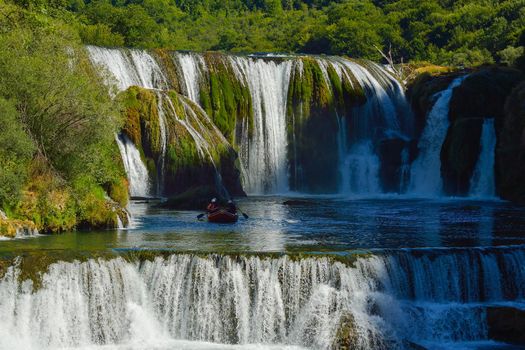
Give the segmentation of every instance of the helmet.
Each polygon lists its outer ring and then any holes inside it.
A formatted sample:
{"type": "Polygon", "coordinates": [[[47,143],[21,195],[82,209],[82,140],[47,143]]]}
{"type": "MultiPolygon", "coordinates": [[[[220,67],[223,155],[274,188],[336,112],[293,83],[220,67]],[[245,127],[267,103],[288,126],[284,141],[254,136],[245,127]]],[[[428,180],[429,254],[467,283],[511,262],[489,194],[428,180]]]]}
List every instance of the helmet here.
{"type": "Polygon", "coordinates": [[[232,204],[234,202],[232,200],[228,200],[228,204],[232,204]]]}
{"type": "Polygon", "coordinates": [[[213,203],[214,203],[218,200],[215,198],[214,198],[210,201],[213,203]]]}

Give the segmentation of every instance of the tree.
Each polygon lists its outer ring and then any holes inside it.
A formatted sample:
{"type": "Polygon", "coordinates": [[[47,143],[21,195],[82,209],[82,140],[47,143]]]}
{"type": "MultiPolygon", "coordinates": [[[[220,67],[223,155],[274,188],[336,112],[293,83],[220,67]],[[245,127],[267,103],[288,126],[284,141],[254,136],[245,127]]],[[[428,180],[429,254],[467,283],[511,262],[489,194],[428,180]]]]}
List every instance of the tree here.
{"type": "Polygon", "coordinates": [[[24,130],[13,102],[0,98],[0,207],[11,206],[15,205],[19,197],[21,189],[27,178],[28,164],[31,159],[34,149],[32,142],[24,130]]]}
{"type": "Polygon", "coordinates": [[[510,66],[514,66],[519,57],[521,57],[524,53],[524,47],[520,46],[521,47],[516,47],[508,46],[508,47],[498,52],[498,54],[501,63],[510,66]]]}

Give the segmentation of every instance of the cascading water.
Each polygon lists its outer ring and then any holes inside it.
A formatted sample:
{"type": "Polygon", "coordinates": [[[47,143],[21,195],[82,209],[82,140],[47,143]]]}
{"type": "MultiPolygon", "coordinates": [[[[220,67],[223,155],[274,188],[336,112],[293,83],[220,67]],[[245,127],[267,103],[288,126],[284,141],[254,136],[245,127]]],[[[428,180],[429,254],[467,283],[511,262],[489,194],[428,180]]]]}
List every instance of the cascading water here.
{"type": "Polygon", "coordinates": [[[349,81],[356,89],[356,83],[363,89],[366,96],[366,102],[361,106],[353,107],[349,114],[340,121],[338,137],[341,181],[340,186],[340,192],[346,194],[372,195],[382,192],[379,177],[380,162],[374,150],[374,144],[381,139],[396,138],[408,139],[411,133],[412,125],[411,114],[408,107],[400,84],[381,67],[370,62],[357,63],[343,58],[332,58],[327,60],[318,59],[325,80],[330,86],[330,82],[327,71],[328,66],[334,69],[342,85],[344,80],[349,81]],[[350,127],[346,126],[348,118],[350,127]]]}
{"type": "Polygon", "coordinates": [[[373,149],[371,142],[363,142],[353,146],[345,157],[342,166],[342,193],[348,194],[367,195],[380,193],[379,177],[378,176],[380,164],[379,160],[373,149]]]}
{"type": "Polygon", "coordinates": [[[184,84],[184,93],[189,99],[196,103],[200,103],[199,99],[200,93],[200,84],[203,74],[206,70],[206,64],[203,57],[200,55],[192,53],[177,53],[174,54],[175,59],[178,61],[180,69],[180,74],[182,75],[184,84]]]}
{"type": "Polygon", "coordinates": [[[252,102],[254,126],[254,134],[251,139],[246,133],[242,136],[240,153],[242,162],[245,169],[245,187],[248,193],[275,193],[287,191],[289,187],[287,170],[288,166],[286,156],[287,149],[286,118],[286,106],[292,63],[287,61],[277,63],[265,60],[239,57],[231,57],[231,64],[238,79],[246,85],[250,91],[252,102]]]}
{"type": "Polygon", "coordinates": [[[437,98],[435,103],[427,118],[426,125],[424,129],[420,140],[418,146],[420,153],[418,157],[412,165],[409,193],[418,195],[429,196],[438,196],[442,194],[442,189],[443,185],[440,170],[441,166],[440,153],[449,125],[449,104],[452,97],[453,90],[460,85],[466,77],[462,76],[454,80],[447,89],[437,94],[437,98]]]}
{"type": "Polygon", "coordinates": [[[496,133],[494,125],[494,119],[486,119],[483,124],[481,139],[481,149],[479,158],[471,180],[471,186],[469,196],[473,197],[490,198],[495,197],[495,184],[494,171],[495,161],[496,139],[496,133]]]}
{"type": "Polygon", "coordinates": [[[164,180],[165,170],[165,162],[167,147],[168,140],[167,121],[166,116],[164,111],[163,96],[161,92],[157,92],[157,101],[158,99],[157,107],[159,119],[160,137],[161,148],[159,161],[160,165],[158,172],[157,187],[157,194],[162,195],[163,193],[164,180]]]}
{"type": "MultiPolygon", "coordinates": [[[[166,78],[159,65],[153,57],[145,51],[139,50],[128,50],[103,48],[91,46],[86,46],[91,59],[94,64],[102,66],[111,74],[116,81],[119,91],[123,91],[132,86],[140,86],[146,88],[158,90],[161,89],[167,89],[168,83],[166,78]]],[[[162,105],[162,97],[160,92],[156,91],[159,104],[159,125],[160,131],[161,153],[159,161],[160,166],[157,176],[157,195],[163,194],[163,187],[164,165],[168,139],[167,124],[163,110],[160,106],[162,105]]],[[[126,171],[130,170],[136,172],[132,174],[128,172],[128,177],[134,181],[144,181],[147,177],[147,172],[143,173],[145,166],[135,167],[139,164],[135,159],[131,164],[128,159],[123,161],[131,167],[126,167],[126,171]]],[[[132,196],[142,196],[149,191],[150,184],[149,180],[141,185],[135,184],[133,189],[130,190],[132,196]]],[[[131,144],[131,140],[127,139],[126,144],[131,144]]],[[[122,145],[119,144],[122,153],[122,145]]]]}
{"type": "Polygon", "coordinates": [[[133,197],[150,197],[150,183],[147,169],[141,158],[140,153],[133,143],[124,135],[117,135],[116,139],[122,158],[128,178],[130,195],[133,197]]]}
{"type": "Polygon", "coordinates": [[[258,348],[268,348],[280,344],[318,349],[337,348],[340,334],[348,334],[345,345],[358,349],[402,348],[405,341],[422,344],[487,340],[486,308],[499,303],[519,303],[525,296],[525,272],[520,263],[525,257],[523,247],[516,248],[472,249],[445,252],[406,250],[359,258],[350,266],[324,258],[304,258],[297,260],[287,257],[275,258],[178,255],[135,263],[120,259],[53,263],[41,277],[41,283],[32,292],[32,282],[19,282],[21,269],[16,265],[9,267],[0,281],[0,349],[25,349],[77,347],[113,345],[117,348],[187,348],[225,349],[206,342],[233,344],[260,344],[258,348]],[[348,328],[340,329],[343,319],[348,328]]]}
{"type": "MultiPolygon", "coordinates": [[[[240,116],[233,134],[234,147],[239,153],[244,189],[249,193],[283,193],[289,190],[291,180],[294,188],[309,187],[298,184],[308,176],[303,167],[304,158],[309,156],[300,147],[309,139],[295,131],[309,117],[302,112],[311,101],[296,99],[299,105],[291,115],[288,103],[292,73],[297,73],[302,84],[307,64],[316,64],[332,98],[339,94],[342,86],[350,86],[356,95],[365,94],[362,100],[341,108],[335,106],[326,113],[334,113],[337,122],[336,143],[338,164],[333,165],[333,178],[341,179],[337,187],[342,194],[374,195],[385,191],[382,181],[387,175],[399,177],[399,186],[393,184],[388,188],[398,188],[401,193],[420,196],[440,196],[442,189],[440,152],[448,127],[448,107],[454,88],[460,85],[465,77],[456,78],[446,90],[436,95],[436,101],[428,116],[426,125],[418,144],[419,157],[413,162],[407,144],[412,140],[414,122],[400,83],[383,68],[372,62],[333,57],[268,57],[252,57],[221,55],[213,56],[213,60],[202,54],[173,52],[171,55],[177,76],[177,82],[168,82],[165,72],[169,70],[156,60],[156,55],[143,51],[123,49],[107,49],[87,46],[93,63],[104,65],[115,77],[121,91],[134,84],[156,90],[157,94],[171,86],[180,86],[181,93],[197,104],[201,104],[202,90],[212,79],[212,72],[219,72],[236,84],[242,84],[249,92],[249,115],[240,116]],[[383,173],[384,155],[377,153],[384,140],[401,140],[406,143],[399,156],[402,164],[391,174],[383,173]],[[289,160],[288,155],[293,155],[293,163],[289,160]]],[[[493,173],[479,170],[485,166],[492,167],[487,153],[483,153],[471,184],[471,195],[489,197],[495,193],[488,183],[482,186],[479,181],[494,181],[478,175],[493,173]],[[483,191],[476,186],[488,187],[483,191]]],[[[189,131],[201,156],[208,157],[208,149],[215,146],[197,125],[182,118],[178,122],[189,131]]],[[[159,109],[162,156],[156,160],[160,172],[159,187],[163,184],[163,165],[168,139],[166,124],[162,109],[159,109]]]]}
{"type": "Polygon", "coordinates": [[[160,67],[152,56],[145,51],[137,50],[131,50],[111,49],[92,46],[86,46],[93,63],[106,68],[108,72],[112,74],[120,91],[124,91],[131,86],[140,86],[153,89],[164,89],[168,86],[167,81],[160,67]]]}

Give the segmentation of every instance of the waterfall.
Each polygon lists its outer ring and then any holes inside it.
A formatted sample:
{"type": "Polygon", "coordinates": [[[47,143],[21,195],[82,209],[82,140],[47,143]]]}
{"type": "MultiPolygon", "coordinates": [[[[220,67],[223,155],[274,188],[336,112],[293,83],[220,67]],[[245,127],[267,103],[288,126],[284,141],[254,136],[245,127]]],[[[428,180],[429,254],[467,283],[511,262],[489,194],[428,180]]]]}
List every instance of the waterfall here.
{"type": "Polygon", "coordinates": [[[377,128],[381,128],[388,131],[398,133],[402,133],[402,126],[401,121],[396,109],[395,102],[391,97],[400,92],[395,89],[396,85],[391,81],[395,80],[389,76],[382,68],[378,67],[371,63],[376,70],[375,74],[370,70],[361,65],[349,60],[340,59],[340,61],[351,73],[357,80],[364,90],[367,97],[367,103],[362,107],[358,109],[356,118],[353,126],[355,130],[354,137],[358,139],[369,138],[374,137],[377,128]],[[388,90],[384,87],[388,85],[388,90]]]}
{"type": "Polygon", "coordinates": [[[380,192],[379,175],[379,170],[380,164],[379,159],[374,152],[371,142],[363,142],[353,146],[345,157],[341,166],[342,170],[342,193],[364,195],[376,194],[380,192]]]}
{"type": "Polygon", "coordinates": [[[338,151],[340,162],[338,171],[341,175],[340,192],[346,194],[372,195],[382,192],[379,176],[380,161],[375,152],[374,145],[377,141],[386,138],[397,138],[408,139],[411,133],[412,125],[411,115],[401,85],[381,67],[373,63],[364,61],[358,62],[341,58],[330,58],[328,59],[317,59],[324,79],[331,86],[327,71],[329,67],[333,68],[342,84],[344,80],[350,82],[354,88],[362,88],[366,97],[365,103],[361,106],[356,106],[343,118],[338,118],[338,151]]]}
{"type": "MultiPolygon", "coordinates": [[[[234,143],[239,152],[244,188],[248,193],[282,193],[289,191],[288,137],[294,137],[294,151],[297,156],[296,134],[287,132],[287,104],[292,68],[302,74],[304,62],[309,57],[276,57],[214,56],[212,62],[209,57],[198,53],[174,52],[170,54],[175,68],[176,81],[168,81],[168,73],[174,68],[165,67],[156,54],[145,51],[128,49],[111,49],[89,46],[87,50],[93,63],[104,67],[115,80],[120,91],[134,85],[163,92],[173,86],[179,86],[182,93],[194,103],[201,104],[201,85],[209,80],[211,72],[218,69],[226,69],[229,76],[249,90],[251,115],[242,115],[242,124],[235,127],[234,143]]],[[[340,127],[339,139],[339,171],[341,175],[347,173],[346,165],[358,156],[348,152],[361,148],[360,144],[372,144],[384,137],[406,137],[410,132],[410,121],[406,120],[403,110],[407,104],[399,83],[379,65],[365,61],[357,61],[335,57],[314,57],[332,96],[337,92],[331,81],[331,68],[341,80],[357,89],[363,89],[366,99],[363,105],[351,107],[347,114],[338,116],[347,126],[340,127]]],[[[199,134],[201,130],[181,119],[180,123],[190,132],[197,145],[200,154],[206,153],[206,137],[199,134]]],[[[158,160],[159,174],[159,185],[162,187],[163,165],[168,137],[165,119],[159,121],[162,140],[162,154],[158,160]]],[[[340,188],[346,188],[344,182],[352,181],[341,176],[340,188]]],[[[375,147],[367,148],[371,153],[370,161],[374,160],[375,147]]],[[[294,124],[303,117],[291,116],[294,124]]],[[[302,167],[298,162],[294,168],[296,172],[302,167]]],[[[165,117],[160,107],[160,119],[165,117]]],[[[306,105],[313,101],[300,101],[306,105]]],[[[365,168],[362,172],[371,172],[365,168]]],[[[163,192],[160,186],[157,191],[163,192]]]]}
{"type": "Polygon", "coordinates": [[[164,188],[165,162],[168,141],[167,120],[164,110],[164,106],[163,101],[164,99],[163,94],[157,91],[157,107],[159,119],[160,139],[161,144],[160,157],[159,161],[160,165],[158,170],[157,187],[157,194],[162,196],[164,188]]]}
{"type": "Polygon", "coordinates": [[[426,125],[421,136],[418,146],[420,153],[418,157],[412,165],[409,192],[413,194],[429,196],[438,196],[442,194],[442,189],[443,185],[441,175],[441,167],[440,152],[448,130],[449,124],[449,104],[452,97],[453,90],[460,85],[466,77],[464,76],[455,79],[446,90],[439,92],[436,96],[436,102],[427,117],[426,125]]]}
{"type": "Polygon", "coordinates": [[[178,52],[174,54],[180,68],[180,73],[183,79],[185,95],[191,100],[196,103],[200,103],[200,88],[199,84],[201,81],[203,73],[206,71],[206,64],[202,56],[194,53],[180,53],[178,52]]]}
{"type": "Polygon", "coordinates": [[[246,85],[250,91],[252,102],[254,126],[254,134],[252,138],[245,134],[240,143],[241,149],[240,153],[242,165],[245,169],[246,176],[244,185],[247,192],[256,194],[285,192],[289,189],[287,169],[288,167],[287,158],[286,107],[292,64],[289,60],[278,63],[266,60],[231,56],[230,62],[238,79],[246,85]]]}
{"type": "MultiPolygon", "coordinates": [[[[88,53],[93,63],[103,67],[112,75],[114,80],[116,80],[117,86],[120,91],[124,91],[131,86],[139,86],[152,89],[166,89],[168,85],[167,81],[160,67],[153,57],[145,51],[138,50],[111,49],[92,46],[87,46],[88,53]]],[[[107,83],[113,81],[108,76],[106,78],[107,83]]]]}
{"type": "MultiPolygon", "coordinates": [[[[510,248],[451,250],[447,251],[405,250],[359,258],[350,266],[324,257],[295,259],[285,256],[278,258],[250,256],[231,257],[222,255],[199,256],[182,254],[156,258],[151,261],[133,262],[120,258],[54,263],[40,276],[39,285],[33,288],[32,281],[20,281],[21,270],[17,263],[8,268],[0,281],[0,348],[23,349],[86,347],[96,345],[119,345],[123,348],[164,348],[154,344],[172,344],[166,348],[183,348],[178,341],[196,342],[192,349],[205,342],[229,344],[266,344],[258,348],[279,344],[316,349],[336,349],[341,325],[346,322],[349,346],[358,349],[400,348],[405,340],[417,343],[461,342],[487,339],[486,308],[497,303],[517,302],[525,297],[525,272],[520,263],[525,257],[524,247],[510,248]]],[[[218,349],[209,343],[207,348],[218,349]]]]}
{"type": "Polygon", "coordinates": [[[130,195],[133,197],[150,197],[150,182],[147,168],[141,158],[139,150],[136,147],[126,135],[117,135],[116,139],[121,155],[129,182],[130,195]]]}
{"type": "Polygon", "coordinates": [[[411,168],[409,160],[410,157],[409,152],[409,148],[405,147],[402,152],[401,155],[401,165],[399,169],[400,177],[400,184],[399,191],[400,193],[404,193],[407,191],[410,179],[410,170],[411,168]]]}
{"type": "Polygon", "coordinates": [[[496,134],[494,124],[494,119],[486,119],[483,124],[481,138],[481,148],[479,158],[471,180],[471,187],[469,195],[473,197],[491,198],[495,196],[495,183],[494,172],[495,160],[496,138],[496,134]]]}

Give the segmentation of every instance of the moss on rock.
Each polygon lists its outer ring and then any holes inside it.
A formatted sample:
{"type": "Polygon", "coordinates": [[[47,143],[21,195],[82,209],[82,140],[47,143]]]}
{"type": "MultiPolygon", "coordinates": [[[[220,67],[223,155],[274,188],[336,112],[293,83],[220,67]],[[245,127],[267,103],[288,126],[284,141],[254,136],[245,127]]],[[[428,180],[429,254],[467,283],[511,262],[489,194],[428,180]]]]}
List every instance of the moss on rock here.
{"type": "Polygon", "coordinates": [[[350,313],[342,315],[339,322],[339,326],[336,333],[332,347],[332,348],[342,350],[349,350],[359,348],[359,335],[356,326],[354,316],[350,313]]]}
{"type": "Polygon", "coordinates": [[[209,69],[207,81],[202,85],[200,93],[200,100],[201,104],[216,125],[230,143],[234,145],[242,130],[240,128],[243,122],[247,122],[250,135],[253,131],[253,114],[251,97],[249,89],[245,86],[245,82],[239,81],[233,70],[230,63],[222,55],[214,53],[207,53],[205,57],[208,69],[209,69]]]}
{"type": "Polygon", "coordinates": [[[287,99],[287,122],[288,156],[290,167],[290,186],[292,190],[314,193],[329,193],[338,191],[339,173],[338,169],[339,159],[337,135],[342,126],[341,119],[350,117],[354,108],[359,106],[366,101],[363,88],[356,82],[352,81],[353,77],[350,70],[339,76],[332,64],[328,63],[322,69],[320,61],[310,57],[302,57],[300,63],[293,65],[287,99]]]}
{"type": "Polygon", "coordinates": [[[27,220],[10,219],[0,214],[0,236],[11,238],[18,236],[30,236],[38,233],[38,230],[34,222],[27,220]]]}

